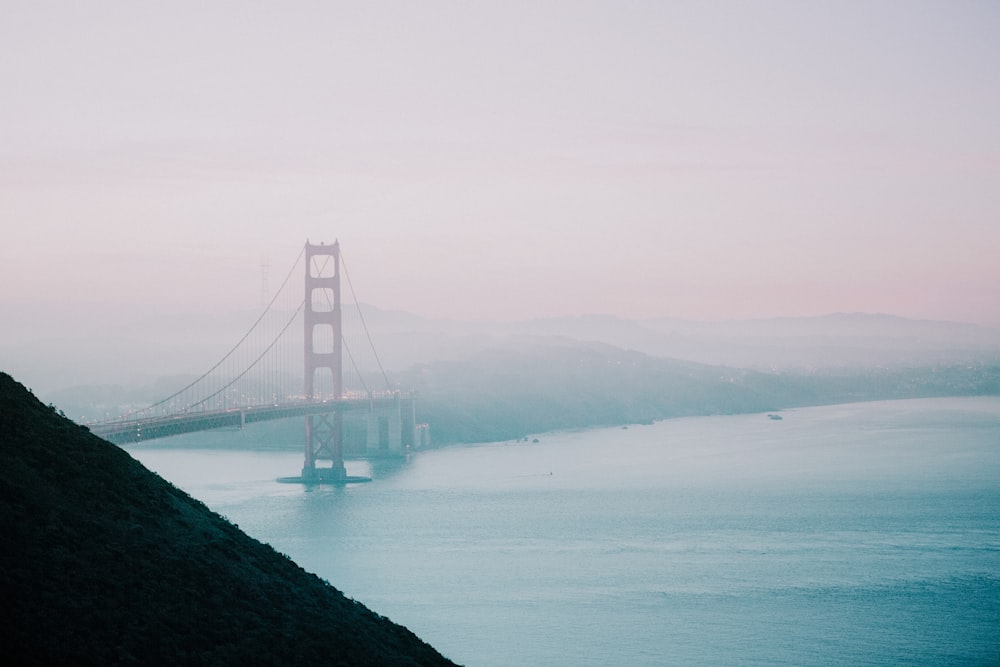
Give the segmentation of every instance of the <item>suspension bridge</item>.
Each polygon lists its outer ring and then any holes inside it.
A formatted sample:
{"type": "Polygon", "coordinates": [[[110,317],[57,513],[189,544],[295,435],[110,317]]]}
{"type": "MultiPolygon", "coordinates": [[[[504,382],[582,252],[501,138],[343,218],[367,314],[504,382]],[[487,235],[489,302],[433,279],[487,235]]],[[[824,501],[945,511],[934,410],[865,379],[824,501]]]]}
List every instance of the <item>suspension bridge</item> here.
{"type": "Polygon", "coordinates": [[[170,395],[149,405],[135,407],[117,417],[87,423],[92,432],[116,444],[128,444],[193,432],[230,427],[242,428],[256,422],[301,417],[305,424],[305,456],[301,481],[349,482],[344,465],[344,415],[356,416],[364,431],[363,456],[402,456],[408,448],[416,446],[426,426],[416,424],[414,396],[394,387],[381,364],[352,285],[339,243],[314,245],[307,241],[289,273],[244,336],[210,369],[170,395]],[[345,277],[354,305],[345,310],[341,298],[341,277],[345,277]],[[292,277],[304,269],[304,297],[292,277]]]}

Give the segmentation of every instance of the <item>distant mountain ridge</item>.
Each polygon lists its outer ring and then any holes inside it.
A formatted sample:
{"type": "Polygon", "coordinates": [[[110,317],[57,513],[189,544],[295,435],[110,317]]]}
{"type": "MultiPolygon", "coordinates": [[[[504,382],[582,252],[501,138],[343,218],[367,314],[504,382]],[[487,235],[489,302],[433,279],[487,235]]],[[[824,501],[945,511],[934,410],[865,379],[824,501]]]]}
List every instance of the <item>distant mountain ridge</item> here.
{"type": "Polygon", "coordinates": [[[882,314],[840,313],[818,317],[700,322],[666,318],[643,320],[633,320],[610,315],[590,315],[537,319],[506,323],[464,322],[425,319],[408,313],[385,311],[365,305],[365,317],[377,346],[394,368],[404,368],[410,363],[459,356],[509,336],[559,337],[588,342],[600,342],[658,357],[759,369],[813,369],[1000,360],[1000,330],[973,324],[917,320],[882,314]],[[404,347],[410,359],[397,353],[404,347]]]}
{"type": "MultiPolygon", "coordinates": [[[[971,324],[909,319],[885,314],[839,313],[816,317],[702,322],[668,318],[636,320],[599,314],[505,322],[483,322],[425,318],[413,313],[361,304],[360,308],[383,365],[390,374],[403,372],[415,364],[467,358],[505,341],[528,337],[602,343],[654,357],[757,370],[815,372],[972,363],[1000,362],[1000,329],[971,324]]],[[[87,321],[85,312],[59,312],[58,316],[82,323],[68,339],[62,327],[33,324],[31,319],[54,316],[43,309],[27,309],[0,332],[0,366],[28,380],[46,399],[56,400],[63,389],[81,385],[137,387],[149,386],[164,376],[195,377],[220,358],[255,318],[250,311],[195,312],[158,319],[152,306],[137,311],[119,313],[100,322],[87,321]],[[34,333],[40,327],[46,335],[34,333]]],[[[360,333],[360,320],[354,305],[344,305],[346,333],[360,333]]]]}

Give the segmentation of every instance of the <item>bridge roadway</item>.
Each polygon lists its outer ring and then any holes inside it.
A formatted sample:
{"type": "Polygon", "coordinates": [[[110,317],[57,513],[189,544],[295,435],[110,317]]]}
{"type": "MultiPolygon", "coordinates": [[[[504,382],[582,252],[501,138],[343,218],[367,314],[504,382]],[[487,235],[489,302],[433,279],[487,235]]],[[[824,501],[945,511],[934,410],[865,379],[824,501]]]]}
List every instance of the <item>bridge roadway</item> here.
{"type": "Polygon", "coordinates": [[[395,407],[399,401],[412,401],[412,396],[395,394],[382,397],[357,397],[312,401],[304,399],[269,405],[230,408],[211,411],[204,411],[94,423],[86,426],[96,435],[116,444],[134,443],[188,433],[223,428],[241,428],[251,423],[317,414],[326,414],[338,411],[395,407]]]}

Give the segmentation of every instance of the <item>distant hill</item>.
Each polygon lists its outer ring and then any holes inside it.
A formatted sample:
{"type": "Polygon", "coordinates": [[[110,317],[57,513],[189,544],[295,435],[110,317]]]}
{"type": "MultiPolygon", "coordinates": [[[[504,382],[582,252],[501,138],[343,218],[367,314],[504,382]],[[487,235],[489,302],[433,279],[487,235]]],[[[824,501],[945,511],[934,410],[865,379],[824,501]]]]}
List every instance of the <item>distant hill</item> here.
{"type": "Polygon", "coordinates": [[[45,406],[8,375],[0,372],[0,618],[4,633],[3,658],[6,664],[30,665],[75,664],[176,664],[453,665],[408,630],[370,611],[266,545],[253,539],[197,501],[144,468],[122,450],[100,439],[45,406]]]}
{"type": "MultiPolygon", "coordinates": [[[[439,320],[362,304],[363,320],[390,382],[419,393],[418,418],[431,424],[432,442],[439,444],[511,439],[549,430],[646,422],[675,416],[770,410],[801,405],[908,397],[999,393],[1000,330],[974,324],[917,320],[882,314],[842,313],[817,317],[701,322],[671,319],[632,320],[610,315],[547,318],[506,323],[439,320]]],[[[193,313],[162,328],[143,332],[140,317],[109,331],[136,337],[132,344],[100,339],[108,332],[92,331],[94,338],[76,340],[73,347],[41,343],[21,332],[18,345],[0,347],[36,384],[39,394],[80,422],[122,414],[165,397],[211,366],[229,347],[253,313],[212,314],[204,328],[196,324],[206,315],[193,313]]],[[[231,447],[302,447],[301,421],[260,426],[244,434],[194,434],[183,443],[201,447],[224,441],[231,447]]],[[[358,308],[346,306],[345,338],[363,336],[358,308]]],[[[372,377],[381,378],[373,354],[352,355],[372,377]]],[[[289,374],[301,372],[293,361],[289,374]]]]}
{"type": "MultiPolygon", "coordinates": [[[[390,380],[409,391],[417,392],[417,420],[428,423],[434,445],[510,440],[554,430],[647,423],[671,417],[772,411],[793,407],[872,400],[940,396],[1000,394],[1000,361],[953,361],[937,363],[757,370],[658,357],[639,351],[555,335],[510,335],[493,337],[466,337],[467,346],[457,346],[428,361],[389,373],[390,380]]],[[[144,401],[152,401],[187,383],[188,378],[164,377],[159,383],[136,387],[83,387],[50,394],[50,398],[75,418],[102,413],[119,414],[144,401]]],[[[215,446],[255,449],[300,449],[303,436],[301,418],[257,425],[242,432],[212,431],[156,441],[152,446],[215,446]]],[[[345,421],[347,453],[363,448],[363,425],[345,421]]]]}
{"type": "MultiPolygon", "coordinates": [[[[815,371],[957,363],[1000,362],[1000,329],[975,324],[911,319],[884,314],[842,313],[813,317],[712,321],[692,321],[673,318],[633,319],[597,314],[506,322],[460,321],[422,318],[413,314],[362,305],[363,315],[383,363],[389,370],[403,370],[414,364],[459,359],[514,339],[554,337],[589,343],[601,343],[662,358],[761,370],[815,371]]],[[[352,327],[347,317],[344,329],[352,327]]]]}
{"type": "MultiPolygon", "coordinates": [[[[814,317],[699,322],[674,318],[634,319],[598,314],[507,322],[463,321],[425,318],[415,314],[362,304],[360,309],[348,304],[344,309],[345,335],[361,335],[361,313],[385,370],[404,371],[415,364],[460,359],[519,336],[556,337],[610,345],[656,357],[761,370],[834,370],[938,364],[1000,362],[1000,329],[975,324],[908,319],[885,314],[843,313],[814,317]]],[[[154,304],[119,312],[110,308],[99,320],[86,310],[21,306],[4,310],[5,326],[0,327],[0,367],[14,374],[45,398],[61,405],[80,402],[54,393],[79,385],[106,387],[119,385],[132,393],[166,375],[196,377],[220,359],[256,319],[258,313],[237,310],[159,314],[154,304]],[[75,322],[71,336],[66,333],[66,321],[75,322]]],[[[301,330],[293,327],[289,340],[301,341],[301,330]]],[[[375,372],[373,356],[362,370],[375,372]]]]}
{"type": "Polygon", "coordinates": [[[872,400],[934,396],[1000,394],[1000,364],[953,364],[936,366],[854,369],[837,373],[767,372],[654,357],[637,351],[557,337],[515,336],[455,359],[433,361],[396,374],[402,386],[417,391],[419,419],[430,423],[433,442],[444,443],[510,440],[552,430],[645,423],[681,416],[762,412],[801,406],[872,400]]]}
{"type": "Polygon", "coordinates": [[[397,369],[416,362],[455,358],[457,354],[479,350],[513,336],[559,337],[586,342],[597,342],[653,356],[709,364],[772,370],[811,370],[1000,361],[1000,330],[973,324],[916,320],[880,314],[833,314],[820,317],[699,322],[674,319],[632,320],[609,315],[548,318],[504,323],[482,323],[427,320],[374,310],[368,318],[379,354],[397,369]]]}

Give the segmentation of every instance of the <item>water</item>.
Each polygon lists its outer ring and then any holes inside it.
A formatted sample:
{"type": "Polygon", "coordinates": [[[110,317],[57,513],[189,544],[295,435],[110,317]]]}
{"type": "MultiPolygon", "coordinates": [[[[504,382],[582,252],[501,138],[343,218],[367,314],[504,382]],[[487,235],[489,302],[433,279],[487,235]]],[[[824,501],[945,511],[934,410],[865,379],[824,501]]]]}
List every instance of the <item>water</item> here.
{"type": "Polygon", "coordinates": [[[137,458],[223,515],[376,611],[410,628],[453,660],[469,665],[900,665],[1000,665],[1000,397],[881,402],[784,411],[780,421],[757,415],[677,419],[653,425],[542,435],[538,444],[494,444],[423,452],[399,464],[348,463],[349,474],[373,474],[374,482],[342,488],[306,488],[273,481],[302,467],[299,453],[208,450],[130,449],[137,458]]]}

